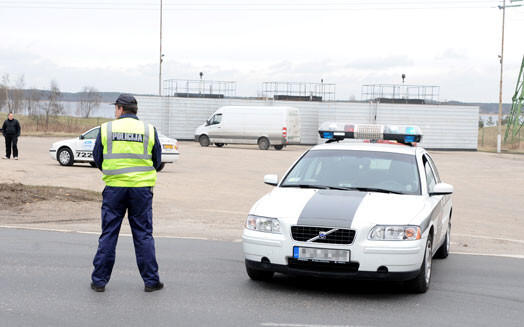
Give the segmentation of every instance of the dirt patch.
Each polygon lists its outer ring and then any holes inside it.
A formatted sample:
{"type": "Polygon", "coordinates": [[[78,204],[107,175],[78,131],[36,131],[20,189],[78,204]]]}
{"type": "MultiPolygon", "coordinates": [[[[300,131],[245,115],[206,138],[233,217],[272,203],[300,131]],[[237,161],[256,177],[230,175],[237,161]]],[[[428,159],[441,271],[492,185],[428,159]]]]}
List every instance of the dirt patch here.
{"type": "Polygon", "coordinates": [[[16,209],[29,204],[45,201],[72,202],[100,202],[102,198],[101,194],[97,192],[78,189],[61,187],[24,185],[20,183],[0,183],[0,201],[5,209],[16,209]]]}

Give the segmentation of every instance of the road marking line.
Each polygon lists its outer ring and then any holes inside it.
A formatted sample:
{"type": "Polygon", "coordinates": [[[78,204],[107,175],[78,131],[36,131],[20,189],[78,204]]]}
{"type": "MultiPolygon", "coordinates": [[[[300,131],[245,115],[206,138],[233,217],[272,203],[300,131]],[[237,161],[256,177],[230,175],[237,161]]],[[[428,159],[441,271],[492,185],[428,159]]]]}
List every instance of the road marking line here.
{"type": "MultiPolygon", "coordinates": [[[[100,235],[102,232],[79,231],[71,230],[57,229],[43,228],[36,227],[16,226],[10,226],[0,225],[0,228],[11,229],[31,230],[56,232],[71,233],[83,234],[100,235]]],[[[206,240],[210,240],[206,238],[195,237],[173,236],[159,235],[155,235],[154,238],[161,238],[184,239],[206,240]]],[[[132,234],[124,233],[120,233],[119,236],[132,237],[132,234]]]]}
{"type": "Polygon", "coordinates": [[[485,256],[504,257],[520,259],[524,259],[524,255],[503,254],[492,254],[478,253],[464,252],[460,252],[452,251],[451,254],[469,255],[484,256],[485,256]]]}
{"type": "Polygon", "coordinates": [[[508,239],[495,237],[483,236],[474,235],[462,234],[452,234],[452,236],[458,236],[475,238],[490,239],[504,241],[518,243],[524,244],[524,240],[508,239]]]}
{"type": "Polygon", "coordinates": [[[284,323],[262,323],[259,325],[264,326],[285,327],[372,327],[374,326],[348,325],[328,325],[308,324],[304,324],[284,323]]]}

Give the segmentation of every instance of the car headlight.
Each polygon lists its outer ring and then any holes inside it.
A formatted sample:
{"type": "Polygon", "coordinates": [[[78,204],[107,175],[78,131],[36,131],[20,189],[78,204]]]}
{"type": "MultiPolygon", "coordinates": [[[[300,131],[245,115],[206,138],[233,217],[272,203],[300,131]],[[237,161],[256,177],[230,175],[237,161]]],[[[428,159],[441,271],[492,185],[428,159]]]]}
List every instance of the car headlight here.
{"type": "Polygon", "coordinates": [[[281,233],[280,224],[277,218],[271,218],[252,215],[248,215],[246,223],[246,228],[252,230],[264,232],[277,233],[281,233]]]}
{"type": "Polygon", "coordinates": [[[368,236],[368,240],[383,240],[387,241],[394,240],[417,240],[421,239],[421,231],[419,226],[407,225],[409,226],[375,226],[371,231],[368,236]]]}

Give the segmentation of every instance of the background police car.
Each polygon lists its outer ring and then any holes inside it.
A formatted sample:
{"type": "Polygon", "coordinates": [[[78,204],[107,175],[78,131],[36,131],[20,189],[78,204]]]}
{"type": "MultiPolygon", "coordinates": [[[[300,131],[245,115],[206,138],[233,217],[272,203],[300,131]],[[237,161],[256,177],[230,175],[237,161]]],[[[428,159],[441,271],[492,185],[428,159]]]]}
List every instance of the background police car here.
{"type": "MultiPolygon", "coordinates": [[[[89,163],[95,168],[95,164],[93,158],[93,150],[95,142],[101,128],[97,126],[98,127],[93,128],[76,138],[61,141],[53,143],[49,151],[51,158],[58,161],[62,166],[70,166],[76,163],[89,163]]],[[[170,138],[159,133],[159,139],[162,146],[162,164],[159,171],[163,169],[166,163],[173,163],[177,161],[179,157],[178,142],[176,139],[170,138]]]]}
{"type": "MultiPolygon", "coordinates": [[[[442,183],[432,159],[424,149],[415,147],[381,144],[337,144],[318,145],[306,152],[288,171],[279,184],[276,175],[265,175],[265,183],[279,186],[255,203],[248,216],[243,236],[247,273],[252,279],[262,280],[271,278],[274,272],[319,276],[365,279],[376,279],[408,281],[410,288],[416,292],[425,292],[430,285],[432,256],[444,258],[449,254],[452,204],[451,197],[452,185],[442,183]],[[369,158],[378,157],[385,159],[398,157],[412,159],[414,172],[411,181],[403,185],[387,180],[387,172],[382,180],[367,183],[367,188],[374,185],[377,190],[360,188],[352,189],[351,178],[346,182],[334,165],[324,167],[307,165],[305,161],[315,156],[322,157],[331,154],[342,157],[349,155],[365,159],[352,169],[362,178],[365,164],[375,165],[376,170],[389,170],[387,159],[369,162],[369,158]],[[300,181],[303,176],[294,169],[309,170],[308,175],[313,176],[308,182],[300,181]],[[315,178],[327,173],[333,179],[329,184],[328,179],[315,178]]],[[[409,172],[398,170],[388,175],[402,177],[409,172]]],[[[366,176],[381,176],[378,174],[370,174],[366,176]]]]}

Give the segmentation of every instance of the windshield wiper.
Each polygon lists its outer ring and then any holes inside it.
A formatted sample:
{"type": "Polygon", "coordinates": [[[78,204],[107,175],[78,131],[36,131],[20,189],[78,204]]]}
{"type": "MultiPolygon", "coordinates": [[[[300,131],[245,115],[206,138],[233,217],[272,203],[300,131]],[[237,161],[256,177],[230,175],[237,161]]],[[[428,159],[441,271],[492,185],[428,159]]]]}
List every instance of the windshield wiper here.
{"type": "Polygon", "coordinates": [[[322,185],[306,184],[287,184],[285,185],[281,185],[281,187],[291,187],[306,188],[323,189],[329,189],[330,187],[322,185]]]}
{"type": "Polygon", "coordinates": [[[364,192],[376,192],[383,193],[402,194],[406,194],[402,192],[389,190],[377,188],[361,187],[348,187],[342,189],[349,190],[356,190],[364,192]]]}

